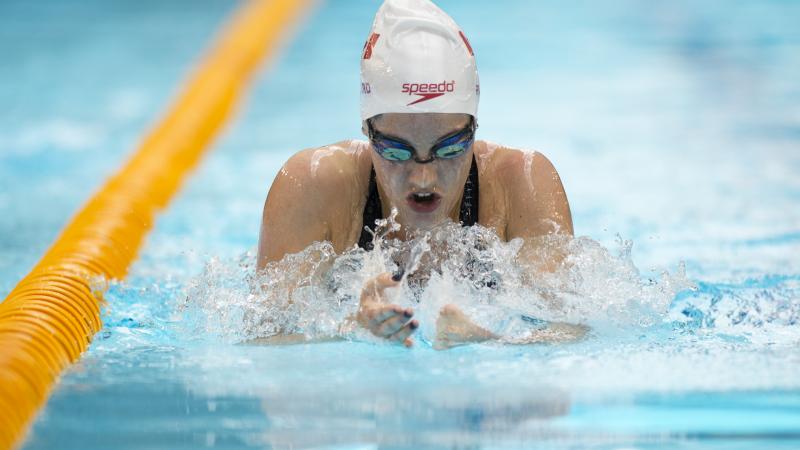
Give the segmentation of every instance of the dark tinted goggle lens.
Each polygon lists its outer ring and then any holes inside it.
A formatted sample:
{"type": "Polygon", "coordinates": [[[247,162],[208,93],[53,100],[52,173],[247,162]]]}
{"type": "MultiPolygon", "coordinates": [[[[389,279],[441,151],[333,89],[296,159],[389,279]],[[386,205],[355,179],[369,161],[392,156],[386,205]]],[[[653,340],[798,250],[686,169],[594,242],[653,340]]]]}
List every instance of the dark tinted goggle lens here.
{"type": "Polygon", "coordinates": [[[473,140],[473,130],[469,129],[457,135],[447,139],[438,145],[434,150],[434,154],[436,158],[448,159],[457,157],[467,151],[473,140]]]}
{"type": "Polygon", "coordinates": [[[407,149],[403,148],[391,147],[379,147],[377,150],[382,157],[388,160],[393,161],[406,161],[412,158],[413,154],[412,150],[407,149]]]}
{"type": "Polygon", "coordinates": [[[459,156],[464,153],[467,149],[467,143],[462,143],[458,144],[454,144],[443,147],[436,150],[435,153],[436,157],[445,159],[454,158],[459,156]]]}
{"type": "MultiPolygon", "coordinates": [[[[434,158],[449,159],[457,157],[466,152],[473,141],[474,135],[474,122],[472,122],[468,128],[454,136],[450,137],[437,144],[433,151],[434,158]]],[[[368,123],[370,131],[370,138],[375,149],[383,158],[392,161],[408,161],[414,157],[414,148],[396,141],[377,136],[372,127],[371,123],[368,123]]]]}

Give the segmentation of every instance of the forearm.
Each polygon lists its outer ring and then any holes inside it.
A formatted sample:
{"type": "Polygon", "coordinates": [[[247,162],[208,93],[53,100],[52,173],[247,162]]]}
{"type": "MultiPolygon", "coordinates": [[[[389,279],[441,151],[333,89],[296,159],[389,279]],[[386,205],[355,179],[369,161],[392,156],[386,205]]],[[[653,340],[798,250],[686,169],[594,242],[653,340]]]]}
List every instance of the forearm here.
{"type": "Polygon", "coordinates": [[[313,343],[321,343],[341,341],[345,340],[347,336],[351,335],[357,326],[354,316],[347,316],[342,322],[335,334],[323,335],[311,335],[302,333],[288,332],[282,328],[278,333],[256,338],[243,342],[247,345],[291,345],[313,343]]]}
{"type": "Polygon", "coordinates": [[[502,339],[503,343],[518,345],[537,344],[541,343],[544,344],[565,343],[578,341],[584,339],[589,330],[589,327],[581,324],[572,324],[560,322],[550,322],[545,327],[534,330],[521,336],[512,336],[502,339]]]}
{"type": "Polygon", "coordinates": [[[312,338],[303,334],[298,334],[281,334],[265,337],[257,338],[244,342],[244,344],[251,345],[290,345],[310,343],[315,343],[341,341],[343,339],[339,336],[322,336],[312,338]]]}
{"type": "MultiPolygon", "coordinates": [[[[307,330],[315,330],[310,334],[319,334],[320,330],[314,324],[319,322],[319,312],[314,305],[328,300],[332,294],[326,282],[326,274],[330,269],[334,261],[332,253],[317,250],[288,255],[279,261],[270,262],[262,269],[258,270],[253,280],[251,302],[246,311],[245,323],[256,328],[260,335],[250,335],[254,338],[269,338],[276,335],[285,336],[309,334],[307,330]]],[[[331,330],[331,336],[337,330],[331,330]]],[[[310,339],[318,336],[306,336],[310,339]]]]}
{"type": "Polygon", "coordinates": [[[506,329],[495,333],[477,324],[457,307],[453,305],[447,305],[441,311],[437,323],[437,332],[434,347],[438,349],[444,349],[466,344],[493,341],[501,343],[518,345],[544,343],[556,343],[580,340],[587,334],[588,326],[555,322],[549,323],[540,320],[541,324],[529,324],[530,320],[519,318],[519,322],[525,322],[526,328],[506,329]]]}

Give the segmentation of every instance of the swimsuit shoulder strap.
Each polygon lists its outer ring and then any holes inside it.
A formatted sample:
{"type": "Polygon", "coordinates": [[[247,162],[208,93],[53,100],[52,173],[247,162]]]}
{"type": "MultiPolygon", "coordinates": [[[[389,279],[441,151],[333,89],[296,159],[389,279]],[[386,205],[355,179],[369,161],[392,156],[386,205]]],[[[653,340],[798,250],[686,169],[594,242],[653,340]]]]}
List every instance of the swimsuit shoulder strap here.
{"type": "MultiPolygon", "coordinates": [[[[373,237],[366,229],[368,227],[372,230],[375,226],[375,221],[382,218],[382,205],[377,187],[375,171],[371,168],[367,197],[363,213],[362,226],[360,237],[358,242],[358,246],[368,251],[373,249],[372,241],[373,237]]],[[[476,161],[474,155],[472,161],[469,175],[465,184],[460,207],[459,219],[463,226],[470,226],[474,225],[478,222],[479,214],[479,179],[476,161]]]]}
{"type": "Polygon", "coordinates": [[[372,236],[367,230],[367,227],[374,229],[375,225],[375,221],[382,218],[382,205],[377,187],[375,170],[371,168],[369,183],[368,188],[367,198],[363,212],[362,227],[360,236],[358,246],[368,251],[373,249],[372,236]]]}
{"type": "Polygon", "coordinates": [[[459,219],[463,226],[473,226],[478,222],[479,194],[479,179],[476,161],[474,154],[473,155],[472,162],[469,175],[465,184],[461,202],[459,219]]]}

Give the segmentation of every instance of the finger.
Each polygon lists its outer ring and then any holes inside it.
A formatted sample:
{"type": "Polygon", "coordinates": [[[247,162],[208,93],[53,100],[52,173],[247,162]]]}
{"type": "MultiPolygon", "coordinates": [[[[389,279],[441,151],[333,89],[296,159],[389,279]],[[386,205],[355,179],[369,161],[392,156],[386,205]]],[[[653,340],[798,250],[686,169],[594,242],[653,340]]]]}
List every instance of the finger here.
{"type": "Polygon", "coordinates": [[[409,337],[413,333],[414,333],[419,326],[419,322],[415,319],[410,321],[397,332],[390,337],[392,338],[390,339],[406,343],[405,342],[409,337]]]}
{"type": "Polygon", "coordinates": [[[386,336],[390,336],[394,334],[398,331],[405,325],[409,322],[409,318],[404,315],[406,314],[399,314],[401,315],[396,315],[388,319],[383,322],[377,327],[377,331],[379,335],[386,336]]]}
{"type": "Polygon", "coordinates": [[[377,328],[385,321],[394,317],[404,317],[403,323],[407,321],[413,316],[413,310],[409,308],[404,309],[397,305],[384,305],[370,302],[360,308],[357,317],[358,322],[364,327],[369,329],[379,335],[377,328]]]}
{"type": "Polygon", "coordinates": [[[395,317],[399,317],[404,318],[404,322],[411,318],[413,315],[413,311],[410,309],[404,309],[397,305],[388,305],[379,309],[375,314],[374,319],[375,325],[378,325],[386,321],[395,317]]]}
{"type": "Polygon", "coordinates": [[[403,267],[404,268],[400,268],[394,273],[393,273],[391,277],[393,281],[397,282],[401,281],[405,273],[405,268],[403,267]]]}
{"type": "Polygon", "coordinates": [[[383,305],[377,308],[376,308],[374,313],[371,317],[371,323],[374,327],[378,327],[381,324],[387,320],[399,315],[399,316],[403,316],[403,309],[396,305],[389,305],[383,306],[383,305]]]}
{"type": "Polygon", "coordinates": [[[366,297],[374,297],[375,301],[379,300],[383,292],[387,288],[397,286],[400,281],[394,281],[391,273],[385,272],[367,281],[364,285],[361,295],[361,301],[363,302],[366,297]]]}
{"type": "Polygon", "coordinates": [[[359,316],[361,321],[369,328],[377,327],[382,322],[396,314],[395,311],[399,314],[402,310],[399,306],[393,305],[386,306],[375,302],[368,302],[359,307],[359,316]]]}

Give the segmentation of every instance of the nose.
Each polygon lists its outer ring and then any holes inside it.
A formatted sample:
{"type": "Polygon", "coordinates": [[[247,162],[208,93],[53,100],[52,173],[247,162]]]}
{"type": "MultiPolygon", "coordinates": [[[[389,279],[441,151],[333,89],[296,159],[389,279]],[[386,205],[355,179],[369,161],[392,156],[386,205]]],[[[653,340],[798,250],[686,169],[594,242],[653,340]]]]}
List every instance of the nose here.
{"type": "Polygon", "coordinates": [[[424,148],[428,150],[420,150],[420,147],[415,147],[414,161],[418,162],[427,163],[433,161],[433,153],[432,148],[428,146],[425,146],[421,148],[424,148]]]}
{"type": "Polygon", "coordinates": [[[425,190],[430,188],[436,184],[437,178],[437,174],[435,168],[435,164],[422,164],[415,162],[411,162],[410,173],[408,179],[409,184],[418,190],[425,190]]]}

